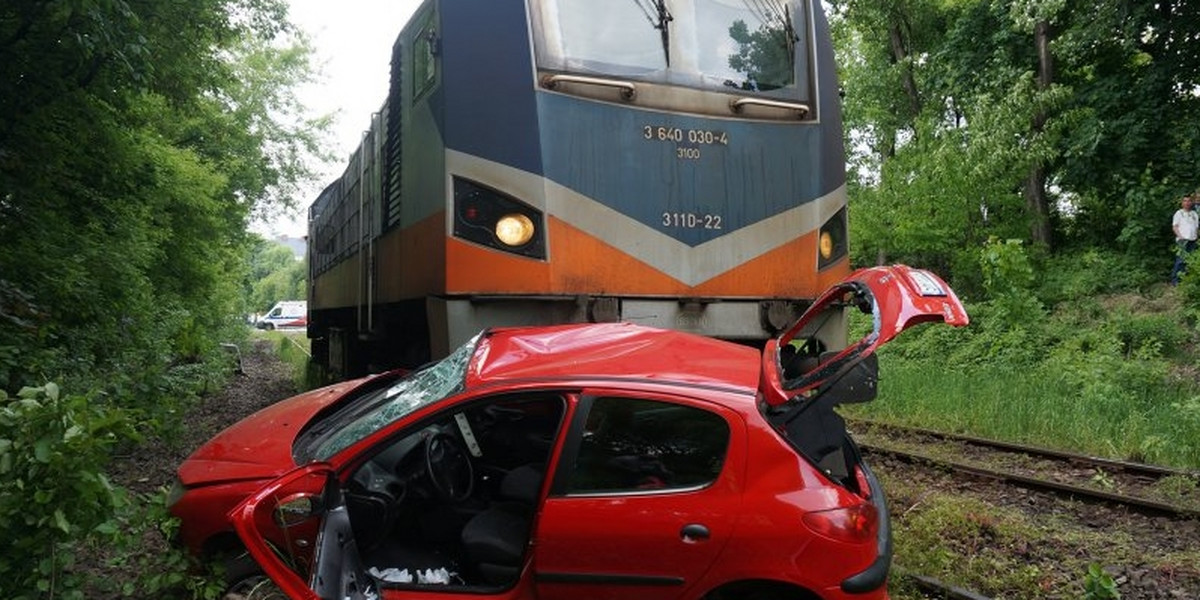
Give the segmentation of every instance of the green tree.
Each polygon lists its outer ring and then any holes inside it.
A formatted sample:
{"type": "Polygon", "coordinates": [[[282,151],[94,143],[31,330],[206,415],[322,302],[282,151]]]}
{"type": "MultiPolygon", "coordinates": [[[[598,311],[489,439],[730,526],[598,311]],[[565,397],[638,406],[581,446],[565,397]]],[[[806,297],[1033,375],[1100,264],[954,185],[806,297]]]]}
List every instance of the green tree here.
{"type": "MultiPolygon", "coordinates": [[[[0,559],[3,597],[80,597],[84,583],[71,573],[71,548],[119,533],[121,519],[146,512],[102,475],[106,458],[117,444],[128,445],[137,433],[165,433],[209,375],[206,362],[217,363],[217,343],[245,333],[235,318],[244,309],[247,258],[254,239],[245,232],[253,214],[289,201],[317,152],[321,120],[305,119],[292,91],[310,76],[308,43],[288,25],[285,0],[13,0],[0,4],[0,414],[0,473],[5,484],[0,510],[0,533],[14,549],[0,559]],[[80,394],[60,397],[51,379],[80,394]]],[[[187,578],[167,572],[153,585],[160,586],[187,578]]],[[[160,573],[180,565],[162,563],[147,570],[160,573]]]]}
{"type": "Polygon", "coordinates": [[[307,261],[296,259],[291,249],[279,243],[259,238],[256,243],[251,259],[251,268],[247,282],[249,310],[256,312],[267,312],[275,302],[282,300],[294,300],[307,298],[307,261]]]}
{"type": "Polygon", "coordinates": [[[283,270],[293,265],[297,262],[291,249],[282,244],[259,237],[254,242],[254,246],[250,261],[250,281],[260,280],[277,271],[283,270]]]}
{"type": "Polygon", "coordinates": [[[0,388],[13,390],[53,378],[79,389],[102,386],[140,405],[157,404],[142,392],[157,387],[149,381],[174,365],[210,354],[242,309],[248,220],[257,212],[291,200],[296,185],[309,177],[323,121],[304,118],[292,90],[310,76],[308,44],[289,27],[283,0],[199,0],[183,3],[160,0],[17,0],[0,7],[0,205],[0,311],[19,317],[0,319],[0,388]]]}
{"type": "Polygon", "coordinates": [[[1188,0],[1154,3],[1132,3],[1109,0],[1095,3],[1073,3],[1058,43],[1063,58],[1062,77],[1076,90],[1069,111],[1070,130],[1062,142],[1057,174],[1065,188],[1072,191],[1079,211],[1069,234],[1080,244],[1122,249],[1156,262],[1167,262],[1164,256],[1171,244],[1169,219],[1183,193],[1200,187],[1196,165],[1200,163],[1200,99],[1194,91],[1200,86],[1200,50],[1193,41],[1200,24],[1200,2],[1188,0]]]}
{"type": "Polygon", "coordinates": [[[1188,41],[1200,25],[1200,2],[1132,3],[1122,0],[890,0],[883,2],[845,0],[832,3],[835,38],[846,96],[845,113],[851,157],[854,257],[858,263],[919,258],[938,264],[956,264],[953,247],[978,247],[990,236],[1025,239],[1059,251],[1084,252],[1092,248],[1125,251],[1145,265],[1169,265],[1170,230],[1166,223],[1181,193],[1200,187],[1195,171],[1200,144],[1199,50],[1188,41]],[[964,203],[983,208],[981,219],[962,224],[964,203]],[[931,237],[951,235],[931,256],[931,237]]]}
{"type": "Polygon", "coordinates": [[[860,264],[895,261],[920,263],[947,272],[954,264],[975,265],[973,250],[986,239],[998,216],[1007,212],[1013,196],[1009,186],[995,179],[999,166],[988,160],[985,142],[967,128],[971,98],[947,92],[946,73],[930,69],[931,58],[939,54],[945,27],[955,21],[961,9],[952,3],[900,0],[879,3],[852,0],[834,4],[833,23],[845,94],[844,112],[848,131],[854,260],[860,264]]]}

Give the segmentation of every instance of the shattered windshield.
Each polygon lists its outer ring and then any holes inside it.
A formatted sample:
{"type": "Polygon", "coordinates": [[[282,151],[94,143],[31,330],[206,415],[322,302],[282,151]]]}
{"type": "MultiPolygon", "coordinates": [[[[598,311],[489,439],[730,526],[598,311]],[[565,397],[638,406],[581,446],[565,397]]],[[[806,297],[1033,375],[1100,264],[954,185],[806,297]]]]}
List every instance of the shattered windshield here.
{"type": "Polygon", "coordinates": [[[807,13],[801,10],[805,3],[792,0],[549,0],[532,3],[539,66],[544,69],[647,80],[745,92],[767,92],[797,88],[797,73],[805,73],[809,67],[807,13]]]}
{"type": "Polygon", "coordinates": [[[480,336],[476,336],[437,364],[416,372],[385,389],[347,408],[343,413],[333,416],[340,421],[335,423],[333,429],[324,435],[314,454],[314,460],[327,460],[335,454],[394,422],[423,407],[446,398],[464,389],[466,370],[480,336]]]}

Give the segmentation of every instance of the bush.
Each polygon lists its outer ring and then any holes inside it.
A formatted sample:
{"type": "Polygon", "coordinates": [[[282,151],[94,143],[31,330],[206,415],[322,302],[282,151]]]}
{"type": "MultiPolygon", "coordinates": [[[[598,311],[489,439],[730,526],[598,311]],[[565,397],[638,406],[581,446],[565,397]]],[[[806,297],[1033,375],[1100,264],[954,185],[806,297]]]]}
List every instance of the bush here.
{"type": "Polygon", "coordinates": [[[16,600],[39,598],[82,598],[82,581],[71,573],[79,540],[118,535],[117,512],[129,503],[124,491],[112,485],[102,473],[113,447],[138,437],[124,411],[107,406],[103,398],[61,394],[57,385],[51,383],[42,387],[22,389],[14,399],[0,389],[0,534],[6,542],[0,546],[0,597],[16,600]]]}
{"type": "Polygon", "coordinates": [[[1039,269],[1042,276],[1037,292],[1040,298],[1049,306],[1086,297],[1107,294],[1136,292],[1147,289],[1156,283],[1165,283],[1169,263],[1156,270],[1147,268],[1143,261],[1136,257],[1114,251],[1093,248],[1077,253],[1066,253],[1047,258],[1039,269]]]}
{"type": "Polygon", "coordinates": [[[1035,273],[1032,263],[1020,240],[1009,240],[1003,241],[992,239],[985,246],[980,255],[980,261],[984,285],[988,297],[994,309],[992,316],[1006,326],[1020,326],[1032,319],[1041,316],[1045,309],[1033,292],[1035,273]]]}
{"type": "Polygon", "coordinates": [[[1187,306],[1194,311],[1200,310],[1200,252],[1193,252],[1186,257],[1186,262],[1188,267],[1187,271],[1183,274],[1177,289],[1187,306]]]}
{"type": "Polygon", "coordinates": [[[221,573],[196,568],[194,560],[183,548],[163,548],[156,544],[147,544],[146,540],[151,537],[170,539],[177,533],[179,522],[169,513],[168,502],[169,493],[164,489],[154,494],[140,495],[119,512],[122,534],[107,542],[115,543],[103,554],[110,557],[104,567],[116,576],[91,582],[96,591],[115,597],[193,599],[212,600],[221,597],[225,587],[221,573]]]}

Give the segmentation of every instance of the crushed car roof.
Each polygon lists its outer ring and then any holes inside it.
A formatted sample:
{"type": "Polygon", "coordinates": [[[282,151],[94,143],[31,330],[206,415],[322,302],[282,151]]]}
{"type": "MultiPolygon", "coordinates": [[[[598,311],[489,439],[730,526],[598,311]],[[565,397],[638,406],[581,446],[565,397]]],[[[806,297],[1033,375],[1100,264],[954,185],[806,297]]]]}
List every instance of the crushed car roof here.
{"type": "Polygon", "coordinates": [[[750,347],[691,334],[642,326],[630,323],[604,323],[530,328],[498,328],[487,331],[480,339],[467,376],[468,387],[504,381],[539,379],[636,379],[730,388],[754,395],[758,387],[760,351],[750,347]]]}

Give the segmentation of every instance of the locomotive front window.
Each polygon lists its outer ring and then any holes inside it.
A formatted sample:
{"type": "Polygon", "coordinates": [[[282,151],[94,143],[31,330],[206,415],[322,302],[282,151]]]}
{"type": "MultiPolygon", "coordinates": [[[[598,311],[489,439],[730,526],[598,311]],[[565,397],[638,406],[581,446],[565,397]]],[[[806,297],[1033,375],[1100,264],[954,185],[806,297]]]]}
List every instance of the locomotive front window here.
{"type": "Polygon", "coordinates": [[[810,27],[804,2],[788,0],[531,0],[539,67],[546,70],[621,78],[733,92],[806,99],[811,61],[810,27]]]}
{"type": "Polygon", "coordinates": [[[551,0],[542,4],[543,42],[549,62],[556,63],[560,69],[628,76],[658,71],[666,68],[666,58],[658,31],[647,21],[646,4],[653,4],[653,0],[591,0],[587,2],[568,0],[551,0]]]}

